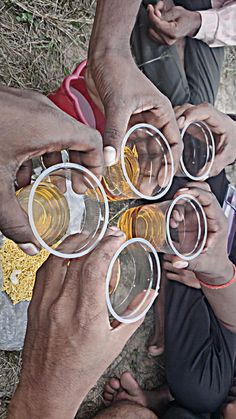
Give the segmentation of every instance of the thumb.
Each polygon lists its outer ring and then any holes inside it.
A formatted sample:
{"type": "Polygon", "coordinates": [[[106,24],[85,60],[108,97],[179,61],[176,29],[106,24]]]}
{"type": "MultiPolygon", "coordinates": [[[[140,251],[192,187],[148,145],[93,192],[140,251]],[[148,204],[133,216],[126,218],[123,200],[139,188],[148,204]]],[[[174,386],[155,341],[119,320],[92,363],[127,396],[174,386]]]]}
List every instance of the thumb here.
{"type": "Polygon", "coordinates": [[[4,235],[18,244],[22,250],[29,255],[32,256],[36,255],[39,251],[37,247],[38,244],[33,234],[29,224],[28,218],[26,214],[22,209],[16,197],[15,193],[13,179],[12,182],[10,177],[6,178],[6,174],[5,172],[4,180],[0,178],[1,185],[0,196],[0,229],[4,235]]]}
{"type": "Polygon", "coordinates": [[[210,177],[212,177],[218,175],[227,165],[231,163],[223,151],[222,153],[218,154],[215,155],[214,162],[211,169],[209,176],[210,177]]]}
{"type": "Polygon", "coordinates": [[[161,17],[161,14],[164,10],[164,2],[161,0],[154,6],[153,5],[155,15],[159,17],[161,17]]]}
{"type": "Polygon", "coordinates": [[[131,323],[118,323],[116,320],[112,325],[114,337],[118,337],[119,335],[119,341],[124,343],[125,344],[128,340],[142,324],[145,318],[145,315],[144,317],[135,322],[131,323]]]}
{"type": "Polygon", "coordinates": [[[112,104],[105,108],[106,122],[104,134],[104,155],[105,165],[109,166],[115,163],[120,158],[121,144],[127,130],[129,120],[131,116],[131,112],[127,112],[122,105],[118,110],[116,105],[112,104]]]}

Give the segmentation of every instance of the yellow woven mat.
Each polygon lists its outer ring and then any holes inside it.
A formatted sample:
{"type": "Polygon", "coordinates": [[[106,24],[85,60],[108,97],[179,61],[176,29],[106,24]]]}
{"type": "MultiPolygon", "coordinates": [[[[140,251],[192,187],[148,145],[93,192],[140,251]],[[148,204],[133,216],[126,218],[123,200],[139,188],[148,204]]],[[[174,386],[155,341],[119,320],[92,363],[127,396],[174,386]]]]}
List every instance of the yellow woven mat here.
{"type": "Polygon", "coordinates": [[[4,284],[2,290],[6,292],[14,304],[18,303],[25,300],[30,301],[32,297],[32,293],[36,276],[36,272],[48,257],[49,253],[44,249],[36,256],[28,256],[22,251],[18,247],[15,243],[8,239],[5,239],[3,246],[0,250],[0,258],[2,267],[4,284]]]}

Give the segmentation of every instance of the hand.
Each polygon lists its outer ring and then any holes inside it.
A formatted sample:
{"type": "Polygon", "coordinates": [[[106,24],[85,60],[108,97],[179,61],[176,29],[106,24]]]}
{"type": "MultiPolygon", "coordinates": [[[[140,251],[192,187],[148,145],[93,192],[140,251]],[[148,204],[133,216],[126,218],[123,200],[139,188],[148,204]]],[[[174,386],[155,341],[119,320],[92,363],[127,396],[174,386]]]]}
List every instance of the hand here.
{"type": "Polygon", "coordinates": [[[215,140],[216,150],[216,156],[210,172],[210,176],[215,176],[221,172],[226,166],[234,162],[236,158],[235,133],[236,125],[236,121],[232,120],[229,116],[219,111],[211,105],[206,103],[195,106],[190,104],[175,107],[176,118],[180,129],[182,129],[186,123],[188,124],[194,121],[203,121],[207,123],[213,134],[215,140]]]}
{"type": "Polygon", "coordinates": [[[182,150],[182,145],[180,141],[180,136],[175,117],[170,102],[146,77],[138,68],[134,62],[130,52],[123,52],[112,50],[97,53],[89,59],[86,75],[86,83],[91,96],[98,106],[103,106],[106,118],[106,124],[104,136],[105,154],[105,164],[109,165],[113,164],[119,158],[121,143],[129,125],[133,125],[138,122],[145,122],[150,123],[161,129],[168,141],[171,147],[175,164],[175,171],[177,170],[182,150]]]}
{"type": "Polygon", "coordinates": [[[234,276],[234,268],[227,255],[227,236],[228,230],[227,221],[220,206],[215,197],[212,193],[208,184],[199,182],[189,182],[183,190],[181,189],[177,192],[176,196],[184,192],[189,194],[198,199],[199,203],[202,205],[206,215],[207,221],[207,227],[208,231],[207,240],[205,248],[199,256],[190,261],[184,261],[174,255],[172,259],[173,267],[178,269],[187,268],[195,273],[197,279],[209,284],[218,285],[229,281],[234,276]]]}
{"type": "Polygon", "coordinates": [[[191,37],[195,36],[200,28],[201,24],[201,17],[200,13],[194,11],[190,11],[183,8],[179,6],[173,7],[167,11],[164,10],[164,1],[159,1],[156,6],[149,5],[147,9],[151,25],[149,32],[151,38],[155,40],[162,44],[173,45],[178,39],[183,38],[187,36],[191,37]]]}
{"type": "Polygon", "coordinates": [[[79,123],[56,107],[48,98],[38,93],[25,90],[6,88],[0,88],[0,105],[1,109],[0,122],[1,129],[0,144],[1,148],[0,163],[0,229],[4,235],[18,243],[23,244],[22,248],[30,255],[38,253],[37,245],[26,216],[16,199],[14,183],[16,180],[20,188],[30,183],[32,164],[30,158],[48,153],[47,163],[52,162],[57,162],[58,152],[63,149],[71,149],[71,161],[78,162],[87,167],[97,176],[102,175],[103,163],[102,142],[99,133],[79,123]]]}
{"type": "MultiPolygon", "coordinates": [[[[166,278],[170,280],[179,282],[183,284],[192,288],[198,289],[202,288],[194,272],[191,271],[187,269],[180,269],[176,267],[173,266],[173,262],[174,256],[172,255],[164,254],[163,260],[164,258],[163,268],[166,274],[166,278]]],[[[175,266],[177,263],[176,261],[175,266]]]]}
{"type": "Polygon", "coordinates": [[[29,318],[23,354],[23,366],[20,382],[9,410],[9,419],[22,417],[56,419],[74,418],[77,410],[84,397],[106,369],[122,350],[126,342],[139,326],[143,320],[130,324],[119,324],[114,330],[110,326],[105,296],[105,279],[109,264],[114,254],[125,240],[125,235],[116,228],[108,229],[107,235],[92,253],[85,257],[69,262],[51,255],[38,272],[33,297],[29,309],[29,318]]]}

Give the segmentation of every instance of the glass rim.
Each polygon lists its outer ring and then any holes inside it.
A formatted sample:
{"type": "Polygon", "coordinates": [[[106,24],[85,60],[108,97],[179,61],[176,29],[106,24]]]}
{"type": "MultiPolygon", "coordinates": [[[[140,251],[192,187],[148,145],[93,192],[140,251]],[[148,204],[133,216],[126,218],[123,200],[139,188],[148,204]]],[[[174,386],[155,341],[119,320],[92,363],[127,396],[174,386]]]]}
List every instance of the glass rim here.
{"type": "Polygon", "coordinates": [[[182,194],[178,196],[172,201],[170,206],[167,211],[166,222],[166,231],[168,242],[171,248],[175,255],[179,256],[182,259],[188,261],[195,259],[196,257],[200,255],[206,243],[207,237],[207,220],[206,215],[202,206],[198,200],[193,196],[190,194],[182,194]],[[181,254],[176,248],[173,243],[170,233],[170,217],[173,209],[177,202],[182,199],[187,199],[188,201],[192,201],[197,205],[200,210],[201,214],[203,218],[204,228],[204,234],[202,242],[198,250],[190,256],[181,254]]]}
{"type": "Polygon", "coordinates": [[[106,301],[108,309],[111,315],[117,320],[122,323],[130,324],[135,322],[139,320],[144,317],[151,307],[157,296],[158,296],[158,292],[160,287],[161,271],[161,267],[159,257],[157,252],[150,242],[145,239],[141,238],[132,238],[123,243],[113,256],[110,262],[106,276],[105,293],[106,301]],[[157,269],[157,281],[156,286],[154,290],[154,294],[146,308],[141,312],[138,316],[130,318],[121,316],[117,314],[113,308],[111,303],[110,296],[109,285],[113,267],[118,257],[123,250],[127,247],[134,243],[138,243],[143,244],[149,248],[154,256],[157,269]]]}
{"type": "Polygon", "coordinates": [[[174,161],[170,145],[165,137],[159,129],[152,125],[147,123],[140,123],[131,127],[126,133],[123,139],[121,146],[121,165],[122,169],[125,179],[129,186],[132,191],[136,195],[140,198],[148,200],[154,200],[158,199],[162,197],[167,193],[171,186],[173,181],[174,173],[174,161]],[[154,196],[146,195],[142,193],[136,188],[134,186],[130,180],[130,179],[127,173],[125,165],[125,158],[124,154],[125,146],[129,137],[136,129],[140,129],[141,128],[146,128],[154,130],[161,138],[165,144],[167,148],[170,155],[171,163],[171,173],[170,180],[167,185],[167,186],[163,188],[162,192],[159,193],[154,196]]]}
{"type": "Polygon", "coordinates": [[[206,129],[209,134],[210,139],[212,147],[212,158],[208,169],[206,173],[201,176],[193,176],[187,169],[184,163],[183,158],[183,151],[181,156],[180,159],[180,165],[182,170],[186,176],[192,180],[197,181],[202,181],[206,180],[209,176],[210,171],[214,162],[215,154],[215,143],[214,138],[212,132],[207,124],[203,121],[192,121],[185,125],[181,132],[181,139],[183,142],[183,138],[188,127],[193,124],[198,125],[202,125],[206,129]]]}
{"type": "Polygon", "coordinates": [[[56,256],[67,259],[72,259],[76,258],[81,257],[91,252],[98,244],[105,234],[108,225],[109,219],[109,209],[108,200],[104,189],[99,179],[88,169],[76,163],[64,162],[51,166],[42,172],[35,181],[32,188],[30,192],[28,204],[28,216],[30,225],[33,233],[35,237],[44,249],[45,249],[50,253],[56,256]],[[97,186],[102,194],[104,201],[105,210],[103,226],[97,238],[94,243],[85,250],[79,252],[73,253],[66,253],[60,252],[55,249],[51,247],[42,239],[37,230],[35,224],[32,211],[35,192],[41,181],[49,174],[60,169],[74,169],[79,170],[92,178],[96,182],[97,186]]]}

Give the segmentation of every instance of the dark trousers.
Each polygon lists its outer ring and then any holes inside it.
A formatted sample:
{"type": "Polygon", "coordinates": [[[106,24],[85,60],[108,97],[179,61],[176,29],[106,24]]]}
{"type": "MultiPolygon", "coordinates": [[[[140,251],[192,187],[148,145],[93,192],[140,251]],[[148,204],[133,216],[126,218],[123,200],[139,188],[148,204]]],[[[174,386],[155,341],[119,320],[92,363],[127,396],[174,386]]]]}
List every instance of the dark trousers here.
{"type": "MultiPolygon", "coordinates": [[[[214,412],[225,402],[231,386],[234,374],[234,365],[236,354],[236,336],[223,326],[216,318],[207,300],[201,290],[197,290],[176,282],[169,281],[167,285],[165,313],[165,348],[167,380],[171,391],[179,406],[189,410],[192,415],[214,412]]],[[[173,416],[177,419],[189,417],[182,414],[181,416],[173,416]]],[[[188,416],[195,418],[200,416],[188,416]]]]}

